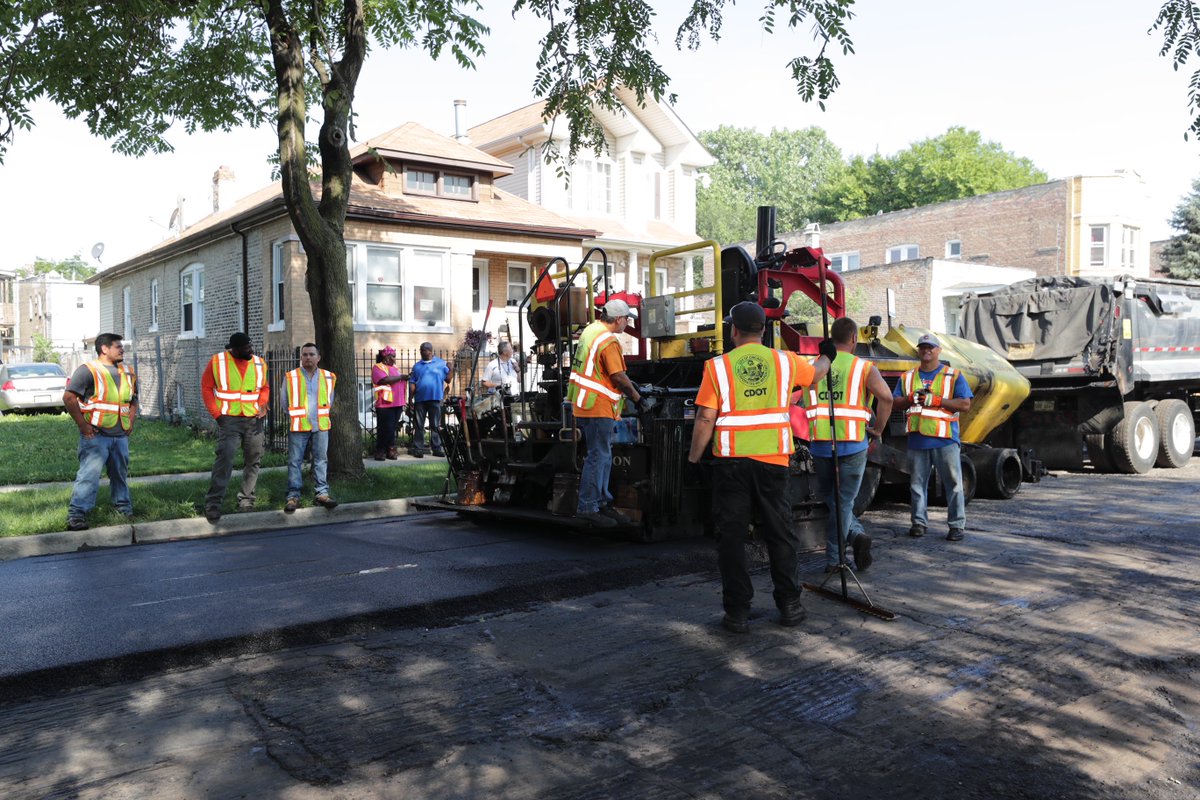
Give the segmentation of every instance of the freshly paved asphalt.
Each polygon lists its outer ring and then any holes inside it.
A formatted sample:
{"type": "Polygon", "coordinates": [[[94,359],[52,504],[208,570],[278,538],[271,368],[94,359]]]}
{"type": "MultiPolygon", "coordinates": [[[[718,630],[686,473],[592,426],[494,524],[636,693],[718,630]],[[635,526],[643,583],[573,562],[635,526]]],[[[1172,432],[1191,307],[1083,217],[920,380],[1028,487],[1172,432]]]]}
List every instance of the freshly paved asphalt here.
{"type": "Polygon", "coordinates": [[[656,577],[715,568],[711,545],[701,540],[646,545],[515,526],[472,524],[444,511],[393,518],[30,558],[0,563],[0,686],[13,690],[20,685],[53,687],[127,677],[168,665],[196,662],[215,655],[261,650],[369,629],[378,624],[441,625],[448,619],[644,581],[656,577]]]}

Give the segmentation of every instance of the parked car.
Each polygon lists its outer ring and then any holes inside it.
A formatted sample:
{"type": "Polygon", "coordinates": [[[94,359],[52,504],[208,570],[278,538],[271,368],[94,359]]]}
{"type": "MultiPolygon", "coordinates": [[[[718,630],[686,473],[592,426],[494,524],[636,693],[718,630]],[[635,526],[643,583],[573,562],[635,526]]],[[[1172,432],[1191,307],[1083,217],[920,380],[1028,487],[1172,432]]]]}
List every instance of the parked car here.
{"type": "Polygon", "coordinates": [[[68,379],[63,367],[53,363],[30,363],[26,364],[0,364],[0,412],[21,411],[64,411],[63,395],[68,379]]]}

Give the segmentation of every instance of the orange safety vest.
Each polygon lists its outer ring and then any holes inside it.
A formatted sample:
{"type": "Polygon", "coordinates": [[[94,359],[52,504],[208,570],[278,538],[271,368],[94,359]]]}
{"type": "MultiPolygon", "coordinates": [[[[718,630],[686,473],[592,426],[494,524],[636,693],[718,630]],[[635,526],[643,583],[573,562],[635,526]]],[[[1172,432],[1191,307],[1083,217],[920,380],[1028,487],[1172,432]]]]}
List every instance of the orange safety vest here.
{"type": "Polygon", "coordinates": [[[88,418],[89,424],[101,428],[113,428],[119,423],[124,430],[129,430],[132,426],[131,403],[136,379],[133,372],[123,364],[116,365],[120,378],[119,388],[105,365],[99,359],[85,364],[93,376],[93,395],[86,401],[80,404],[80,409],[88,418]]]}
{"type": "MultiPolygon", "coordinates": [[[[959,421],[959,413],[950,411],[942,407],[912,406],[906,411],[907,431],[920,433],[933,438],[953,438],[952,424],[959,421]]],[[[929,391],[945,400],[953,399],[954,388],[958,374],[956,370],[944,365],[928,386],[929,391]]],[[[918,377],[918,368],[906,372],[901,380],[905,396],[912,396],[918,377]]]]}
{"type": "MultiPolygon", "coordinates": [[[[307,380],[302,367],[288,372],[285,376],[290,427],[291,432],[305,432],[313,430],[308,414],[307,380]]],[[[318,430],[325,431],[331,428],[331,405],[337,376],[330,371],[318,368],[319,373],[317,408],[318,430]]]]}
{"type": "Polygon", "coordinates": [[[567,399],[577,409],[587,410],[595,407],[598,399],[614,418],[619,417],[622,396],[609,377],[599,371],[599,353],[609,343],[618,341],[603,322],[595,321],[584,329],[577,342],[569,383],[567,399]]]}
{"type": "Polygon", "coordinates": [[[713,453],[719,457],[740,457],[791,454],[794,448],[788,408],[793,384],[792,365],[787,353],[758,344],[746,344],[710,361],[720,398],[714,430],[713,453]]]}
{"type": "Polygon", "coordinates": [[[830,373],[817,384],[809,388],[805,402],[805,407],[810,426],[811,441],[830,441],[835,433],[839,442],[859,442],[865,439],[871,413],[867,398],[867,382],[872,363],[844,352],[839,352],[831,365],[830,373]],[[833,386],[834,414],[832,426],[830,419],[829,396],[831,376],[835,381],[833,386]]]}
{"type": "Polygon", "coordinates": [[[259,397],[266,384],[267,377],[265,360],[256,355],[252,357],[247,374],[243,377],[239,371],[231,353],[227,351],[213,356],[214,394],[219,403],[219,415],[252,417],[257,415],[259,397]]]}

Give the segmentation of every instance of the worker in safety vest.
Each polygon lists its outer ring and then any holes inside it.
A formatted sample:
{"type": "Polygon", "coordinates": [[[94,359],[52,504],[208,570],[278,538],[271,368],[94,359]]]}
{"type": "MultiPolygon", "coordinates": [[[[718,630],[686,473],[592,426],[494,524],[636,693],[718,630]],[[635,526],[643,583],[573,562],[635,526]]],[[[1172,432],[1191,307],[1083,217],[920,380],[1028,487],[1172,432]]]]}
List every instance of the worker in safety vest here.
{"type": "Polygon", "coordinates": [[[711,440],[713,453],[712,512],[717,538],[718,564],[722,580],[724,616],[722,626],[734,633],[747,633],[753,591],[744,549],[751,519],[762,519],[763,525],[755,531],[766,547],[770,562],[775,602],[780,612],[779,623],[790,628],[804,619],[797,569],[797,540],[787,488],[790,458],[794,447],[788,408],[794,386],[807,386],[827,373],[833,350],[832,342],[821,342],[821,356],[812,364],[795,353],[768,348],[761,343],[766,320],[763,308],[756,303],[747,300],[734,306],[725,320],[730,326],[734,350],[707,362],[696,401],[696,415],[688,458],[690,464],[698,464],[711,440]]]}
{"type": "Polygon", "coordinates": [[[64,405],[80,431],[78,454],[80,463],[68,509],[67,529],[72,531],[87,530],[86,516],[96,504],[101,469],[106,467],[110,485],[111,502],[120,515],[128,519],[132,517],[132,502],[128,485],[129,446],[128,438],[133,429],[137,410],[137,388],[135,374],[123,364],[124,348],[120,334],[105,333],[97,336],[94,345],[98,358],[77,368],[66,385],[63,397],[64,405]]]}
{"type": "Polygon", "coordinates": [[[378,350],[372,370],[372,377],[376,422],[376,445],[374,456],[376,461],[397,460],[399,453],[395,442],[398,427],[402,413],[407,403],[407,396],[406,392],[409,375],[403,372],[395,365],[396,351],[390,345],[378,350]]]}
{"type": "Polygon", "coordinates": [[[288,485],[284,513],[292,513],[299,507],[302,482],[301,468],[306,451],[311,443],[316,504],[332,510],[338,503],[330,497],[327,479],[327,463],[331,415],[336,377],[335,373],[319,368],[320,353],[316,344],[310,342],[302,345],[299,356],[300,367],[287,373],[284,380],[289,418],[288,485]]]}
{"type": "Polygon", "coordinates": [[[213,356],[201,374],[201,393],[207,409],[217,422],[218,434],[216,453],[209,489],[205,499],[205,518],[214,524],[221,519],[222,506],[238,448],[242,450],[244,463],[242,485],[238,495],[238,511],[250,511],[254,506],[256,485],[261,459],[265,448],[263,422],[266,416],[270,397],[266,361],[256,355],[249,336],[242,331],[231,335],[225,351],[213,356]]]}
{"type": "Polygon", "coordinates": [[[609,489],[612,460],[611,447],[616,421],[621,416],[622,396],[628,397],[641,411],[645,409],[644,400],[626,373],[626,367],[617,333],[622,333],[637,315],[624,300],[612,299],[603,306],[599,318],[583,329],[576,344],[569,381],[567,399],[586,444],[587,452],[580,477],[576,516],[600,528],[631,524],[631,519],[610,505],[614,499],[609,489]]]}
{"type": "Polygon", "coordinates": [[[959,435],[959,414],[969,410],[973,395],[962,373],[940,362],[940,341],[930,333],[919,337],[917,344],[920,365],[904,374],[894,390],[896,408],[906,409],[908,467],[910,476],[911,518],[910,536],[919,537],[925,534],[927,526],[927,495],[931,469],[935,469],[945,490],[949,531],[946,537],[950,542],[964,539],[965,519],[965,499],[961,471],[959,435]]]}
{"type": "Polygon", "coordinates": [[[867,464],[868,434],[879,438],[885,430],[892,406],[892,394],[875,365],[854,355],[859,330],[852,319],[844,317],[834,321],[830,331],[837,353],[826,379],[811,389],[803,400],[810,425],[810,452],[814,459],[819,491],[825,499],[829,512],[826,548],[826,573],[839,569],[839,534],[852,549],[856,568],[863,571],[872,564],[871,539],[852,511],[867,464]],[[830,420],[830,388],[832,384],[834,419],[830,420]],[[872,427],[871,396],[875,399],[874,423],[872,427]],[[837,456],[835,465],[833,455],[835,435],[837,456]],[[839,491],[835,494],[835,469],[839,491]]]}

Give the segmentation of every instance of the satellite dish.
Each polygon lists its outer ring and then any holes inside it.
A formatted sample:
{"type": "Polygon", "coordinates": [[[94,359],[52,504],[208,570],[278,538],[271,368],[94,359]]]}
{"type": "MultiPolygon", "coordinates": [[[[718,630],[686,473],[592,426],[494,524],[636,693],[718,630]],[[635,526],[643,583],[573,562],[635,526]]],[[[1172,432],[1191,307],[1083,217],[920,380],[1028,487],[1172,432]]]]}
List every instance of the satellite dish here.
{"type": "Polygon", "coordinates": [[[180,215],[180,209],[177,207],[172,213],[168,223],[168,227],[172,229],[175,228],[180,215]]]}
{"type": "Polygon", "coordinates": [[[103,242],[97,242],[93,247],[91,251],[91,255],[95,260],[99,261],[102,254],[105,246],[103,242]]]}

